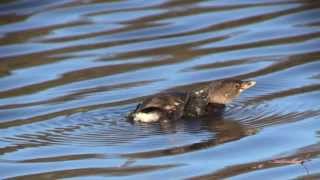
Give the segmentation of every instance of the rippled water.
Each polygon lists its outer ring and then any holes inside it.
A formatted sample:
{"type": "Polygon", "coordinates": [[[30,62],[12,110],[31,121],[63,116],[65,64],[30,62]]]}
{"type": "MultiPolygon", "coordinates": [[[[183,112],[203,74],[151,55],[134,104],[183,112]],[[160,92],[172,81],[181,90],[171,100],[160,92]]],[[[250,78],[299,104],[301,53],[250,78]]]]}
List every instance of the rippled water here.
{"type": "Polygon", "coordinates": [[[54,1],[48,0],[0,1],[0,178],[35,179],[74,178],[94,179],[101,178],[174,178],[217,179],[221,178],[242,179],[264,179],[320,178],[320,146],[319,142],[320,114],[320,5],[317,1],[299,0],[228,1],[172,0],[133,1],[67,0],[54,1]],[[185,90],[198,84],[227,77],[257,80],[257,85],[246,92],[227,108],[223,116],[191,120],[183,120],[170,124],[131,124],[125,117],[143,97],[169,89],[180,89],[185,90]]]}

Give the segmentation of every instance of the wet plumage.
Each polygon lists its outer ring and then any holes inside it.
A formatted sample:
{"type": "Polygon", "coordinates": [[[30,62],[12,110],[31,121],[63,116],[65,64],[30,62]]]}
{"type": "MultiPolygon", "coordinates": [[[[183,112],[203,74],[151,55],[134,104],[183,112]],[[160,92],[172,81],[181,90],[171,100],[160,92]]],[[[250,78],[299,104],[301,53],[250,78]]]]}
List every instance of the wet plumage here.
{"type": "Polygon", "coordinates": [[[245,90],[255,85],[255,81],[245,81],[233,79],[226,79],[213,81],[208,85],[205,85],[194,89],[189,92],[183,93],[162,93],[145,99],[142,103],[138,105],[134,112],[132,112],[128,117],[134,121],[143,122],[154,122],[162,120],[165,121],[176,120],[184,116],[187,117],[195,117],[202,116],[208,114],[208,110],[215,108],[213,107],[223,108],[226,104],[231,103],[233,99],[237,97],[245,90]]]}
{"type": "Polygon", "coordinates": [[[175,120],[181,118],[183,115],[184,110],[186,102],[188,101],[188,94],[186,93],[162,93],[151,97],[146,98],[141,104],[139,104],[134,112],[130,114],[130,118],[135,121],[146,122],[153,122],[161,120],[165,121],[168,120],[175,120]]]}

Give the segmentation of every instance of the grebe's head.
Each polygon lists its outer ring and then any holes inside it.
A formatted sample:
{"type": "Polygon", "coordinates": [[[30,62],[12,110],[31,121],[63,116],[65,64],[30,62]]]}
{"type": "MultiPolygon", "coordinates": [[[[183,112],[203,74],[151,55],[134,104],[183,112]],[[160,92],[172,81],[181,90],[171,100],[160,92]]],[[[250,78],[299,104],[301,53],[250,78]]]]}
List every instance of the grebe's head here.
{"type": "Polygon", "coordinates": [[[208,96],[208,101],[209,103],[220,104],[227,104],[231,102],[234,98],[238,97],[241,93],[250,88],[254,86],[256,83],[255,81],[249,80],[246,81],[233,79],[227,79],[223,80],[220,80],[214,81],[209,85],[208,96]]]}

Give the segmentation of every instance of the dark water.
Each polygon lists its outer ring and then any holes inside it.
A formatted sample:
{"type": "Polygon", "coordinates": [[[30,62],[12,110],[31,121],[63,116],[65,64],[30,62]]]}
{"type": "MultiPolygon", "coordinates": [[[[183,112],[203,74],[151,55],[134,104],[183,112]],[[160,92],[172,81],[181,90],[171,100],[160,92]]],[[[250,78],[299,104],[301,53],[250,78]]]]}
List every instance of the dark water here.
{"type": "Polygon", "coordinates": [[[179,179],[183,178],[216,179],[222,178],[235,179],[263,179],[320,178],[320,102],[320,3],[316,1],[301,0],[237,1],[163,0],[137,1],[63,0],[58,1],[44,0],[0,1],[0,178],[40,179],[73,178],[79,179],[118,178],[179,179]],[[126,121],[125,117],[143,97],[168,89],[186,89],[199,83],[227,77],[234,77],[257,80],[257,85],[246,92],[229,106],[222,117],[212,117],[200,120],[180,121],[170,124],[132,124],[126,121]]]}

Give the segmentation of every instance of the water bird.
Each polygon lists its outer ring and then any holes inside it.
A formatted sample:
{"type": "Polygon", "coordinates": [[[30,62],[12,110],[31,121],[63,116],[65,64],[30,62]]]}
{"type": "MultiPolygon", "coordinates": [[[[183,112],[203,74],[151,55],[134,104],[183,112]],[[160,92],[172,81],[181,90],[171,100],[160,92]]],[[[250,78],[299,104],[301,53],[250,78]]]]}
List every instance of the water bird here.
{"type": "Polygon", "coordinates": [[[256,82],[252,80],[224,79],[220,80],[215,80],[206,85],[201,86],[191,90],[187,92],[174,92],[160,93],[156,95],[146,98],[142,103],[138,104],[136,108],[133,112],[129,114],[129,119],[130,119],[136,122],[145,122],[145,123],[161,121],[170,121],[177,120],[183,117],[198,117],[206,115],[211,111],[221,110],[235,98],[239,96],[244,91],[254,86],[256,82]]]}

